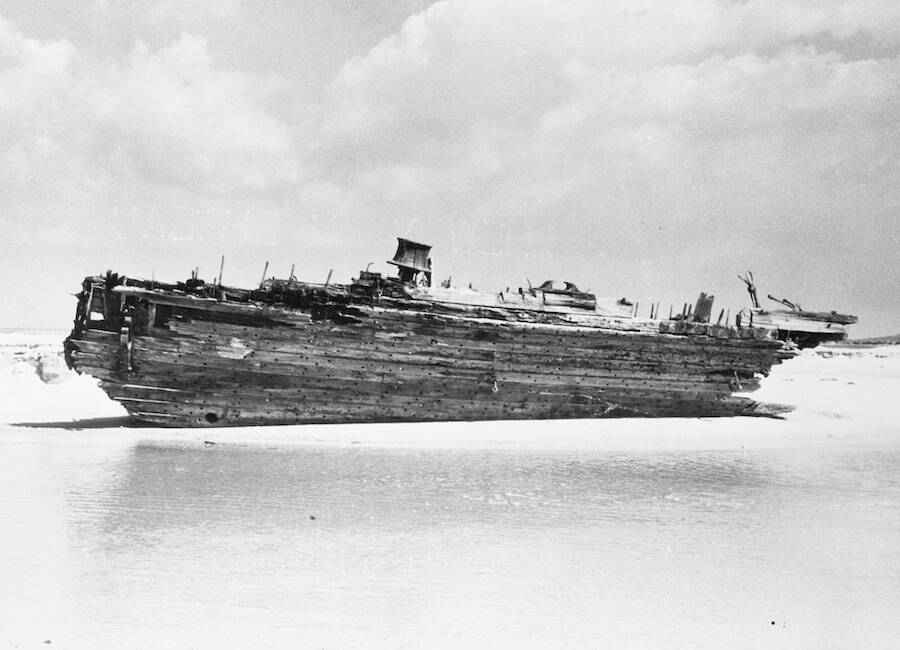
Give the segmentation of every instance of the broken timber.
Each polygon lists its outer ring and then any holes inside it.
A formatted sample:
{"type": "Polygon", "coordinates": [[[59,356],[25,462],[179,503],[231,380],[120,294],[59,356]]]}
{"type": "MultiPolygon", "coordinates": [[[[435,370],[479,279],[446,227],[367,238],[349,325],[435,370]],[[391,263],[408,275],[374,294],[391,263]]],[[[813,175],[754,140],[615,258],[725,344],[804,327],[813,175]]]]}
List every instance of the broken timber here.
{"type": "Polygon", "coordinates": [[[495,293],[432,287],[429,247],[402,239],[393,263],[399,267],[399,279],[363,270],[351,284],[317,284],[264,278],[258,290],[221,286],[221,274],[212,286],[195,277],[177,285],[137,280],[109,273],[84,279],[73,331],[65,345],[69,366],[97,377],[106,393],[123,404],[135,419],[167,426],[211,426],[335,422],[754,415],[765,411],[751,399],[733,393],[754,390],[773,365],[797,353],[793,344],[777,340],[774,330],[758,327],[737,328],[708,323],[713,297],[702,294],[691,317],[660,320],[634,318],[630,301],[602,301],[566,282],[495,293]]]}

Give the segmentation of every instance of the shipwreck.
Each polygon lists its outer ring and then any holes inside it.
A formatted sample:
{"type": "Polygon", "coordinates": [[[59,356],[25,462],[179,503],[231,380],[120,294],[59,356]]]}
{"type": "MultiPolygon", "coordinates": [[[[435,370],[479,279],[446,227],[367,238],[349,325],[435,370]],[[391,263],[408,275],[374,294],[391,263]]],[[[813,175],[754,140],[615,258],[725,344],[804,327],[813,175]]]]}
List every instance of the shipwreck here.
{"type": "Polygon", "coordinates": [[[828,312],[803,310],[799,304],[784,298],[780,299],[768,294],[768,299],[781,305],[786,308],[764,309],[759,303],[752,273],[748,271],[743,277],[738,276],[746,285],[753,306],[741,311],[737,316],[737,322],[742,324],[742,319],[746,318],[751,326],[757,326],[776,330],[777,337],[781,340],[793,342],[801,348],[813,348],[824,342],[837,342],[847,339],[849,326],[858,322],[857,316],[830,311],[828,312]]]}
{"type": "Polygon", "coordinates": [[[314,283],[268,277],[253,289],[226,286],[192,277],[175,285],[110,273],[84,278],[73,329],[64,346],[68,366],[96,377],[109,396],[123,404],[134,420],[164,426],[193,427],[348,422],[760,415],[770,411],[746,396],[774,366],[798,353],[798,346],[758,313],[753,323],[711,322],[713,297],[704,295],[677,315],[636,317],[636,305],[626,300],[603,300],[567,281],[489,292],[433,285],[430,246],[400,238],[391,264],[398,268],[396,278],[366,269],[348,284],[314,283]]]}

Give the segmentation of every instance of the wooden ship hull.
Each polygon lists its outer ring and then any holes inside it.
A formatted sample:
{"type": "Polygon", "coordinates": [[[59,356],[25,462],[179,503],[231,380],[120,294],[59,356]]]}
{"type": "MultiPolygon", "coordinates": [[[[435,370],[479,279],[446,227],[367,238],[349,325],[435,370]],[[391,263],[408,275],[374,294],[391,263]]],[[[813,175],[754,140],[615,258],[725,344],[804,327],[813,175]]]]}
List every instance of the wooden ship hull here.
{"type": "Polygon", "coordinates": [[[824,342],[837,342],[847,339],[849,326],[857,322],[856,316],[832,312],[820,312],[795,309],[791,310],[750,309],[753,325],[776,330],[776,336],[782,340],[789,340],[804,348],[815,347],[824,342]]]}
{"type": "Polygon", "coordinates": [[[849,326],[858,322],[857,316],[830,311],[816,311],[804,310],[800,305],[785,298],[780,299],[768,294],[768,299],[782,305],[788,309],[763,309],[760,304],[752,272],[747,271],[745,275],[737,277],[746,284],[752,306],[739,312],[736,317],[736,324],[739,326],[745,323],[752,327],[760,327],[773,330],[778,339],[795,344],[801,349],[817,347],[820,343],[841,341],[847,339],[849,326]]]}
{"type": "Polygon", "coordinates": [[[719,326],[695,319],[657,320],[602,313],[600,306],[559,305],[559,295],[548,301],[535,289],[491,293],[422,287],[415,280],[430,274],[430,265],[400,265],[400,279],[364,272],[351,285],[319,284],[270,279],[251,291],[193,280],[172,285],[108,274],[84,279],[73,331],[64,344],[68,366],[99,379],[101,387],[139,422],[181,427],[265,425],[269,424],[581,418],[756,415],[768,412],[742,393],[754,390],[773,365],[796,354],[796,346],[779,340],[771,328],[719,326]]]}

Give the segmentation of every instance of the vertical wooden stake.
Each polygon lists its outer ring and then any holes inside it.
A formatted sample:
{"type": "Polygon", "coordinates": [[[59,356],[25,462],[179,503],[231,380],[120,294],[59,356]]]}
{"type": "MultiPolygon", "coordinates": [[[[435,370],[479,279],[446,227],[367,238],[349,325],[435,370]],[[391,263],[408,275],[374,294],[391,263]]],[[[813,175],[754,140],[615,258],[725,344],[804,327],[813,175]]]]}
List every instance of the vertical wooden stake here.
{"type": "Polygon", "coordinates": [[[331,276],[332,278],[333,269],[330,269],[327,276],[325,284],[327,287],[330,282],[331,276]]]}
{"type": "Polygon", "coordinates": [[[218,278],[217,285],[220,286],[222,285],[222,279],[224,264],[224,258],[225,260],[224,254],[221,258],[219,275],[218,278]]]}
{"type": "Polygon", "coordinates": [[[260,284],[260,288],[262,288],[264,282],[266,277],[267,270],[269,265],[269,261],[266,261],[265,264],[260,284]]]}
{"type": "Polygon", "coordinates": [[[293,262],[292,265],[290,273],[288,280],[289,282],[294,280],[295,265],[293,262]]]}

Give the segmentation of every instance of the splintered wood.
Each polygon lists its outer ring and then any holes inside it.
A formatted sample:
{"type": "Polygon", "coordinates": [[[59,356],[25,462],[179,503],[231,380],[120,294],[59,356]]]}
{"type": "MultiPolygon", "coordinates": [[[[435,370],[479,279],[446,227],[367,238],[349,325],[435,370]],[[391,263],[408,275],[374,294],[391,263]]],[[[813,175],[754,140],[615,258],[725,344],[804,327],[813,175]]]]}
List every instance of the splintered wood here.
{"type": "Polygon", "coordinates": [[[514,296],[508,303],[486,293],[482,299],[440,296],[440,291],[420,291],[372,275],[354,285],[320,285],[265,280],[259,290],[122,281],[116,277],[86,279],[74,330],[65,346],[70,366],[99,378],[104,389],[138,420],[179,427],[328,422],[343,422],[751,415],[759,412],[753,400],[733,393],[753,390],[770,368],[796,352],[761,328],[735,329],[697,321],[708,320],[712,299],[702,295],[691,320],[660,321],[613,317],[566,304],[555,307],[514,296]],[[88,314],[98,307],[93,294],[105,295],[103,321],[92,322],[88,314]],[[120,329],[128,317],[127,346],[120,329]]]}

